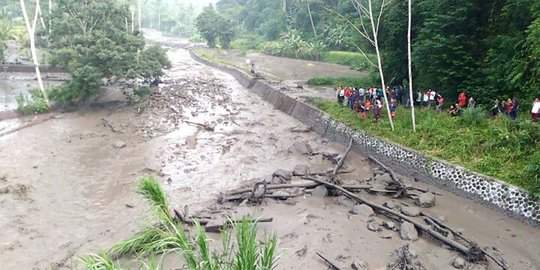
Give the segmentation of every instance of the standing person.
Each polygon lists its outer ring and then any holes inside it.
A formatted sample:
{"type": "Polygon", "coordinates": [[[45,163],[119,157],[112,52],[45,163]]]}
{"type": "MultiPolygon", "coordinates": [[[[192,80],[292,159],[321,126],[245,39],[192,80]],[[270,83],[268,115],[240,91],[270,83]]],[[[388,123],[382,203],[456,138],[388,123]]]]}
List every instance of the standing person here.
{"type": "Polygon", "coordinates": [[[342,105],[344,100],[344,96],[345,90],[344,92],[343,86],[339,86],[339,88],[337,90],[336,97],[337,95],[337,100],[340,105],[342,105]]]}
{"type": "Polygon", "coordinates": [[[432,106],[435,110],[436,106],[436,95],[437,93],[431,89],[429,89],[429,101],[430,105],[429,103],[430,109],[432,106]]]}
{"type": "Polygon", "coordinates": [[[351,90],[348,86],[344,91],[344,98],[346,106],[348,106],[349,99],[351,92],[351,90]]]}
{"type": "Polygon", "coordinates": [[[442,107],[444,103],[444,99],[442,95],[438,94],[437,97],[437,101],[436,110],[439,114],[442,110],[442,107]]]}
{"type": "Polygon", "coordinates": [[[363,100],[365,95],[365,91],[366,92],[364,88],[360,87],[358,91],[360,101],[361,100],[363,100]]]}
{"type": "Polygon", "coordinates": [[[466,95],[464,91],[463,91],[459,94],[458,99],[458,105],[462,108],[464,108],[466,106],[466,102],[467,100],[466,95]]]}
{"type": "Polygon", "coordinates": [[[501,113],[500,109],[500,105],[501,106],[498,98],[495,98],[494,103],[491,109],[490,110],[490,115],[494,117],[501,113]]]}
{"type": "Polygon", "coordinates": [[[418,90],[414,92],[413,95],[415,105],[418,106],[420,105],[422,97],[422,95],[419,89],[416,89],[418,90]]]}
{"type": "Polygon", "coordinates": [[[377,99],[375,100],[374,113],[375,121],[378,121],[380,117],[382,111],[382,107],[383,107],[381,99],[377,99]]]}
{"type": "Polygon", "coordinates": [[[538,120],[538,115],[540,112],[540,100],[537,96],[533,102],[531,112],[531,121],[533,122],[537,122],[538,120]]]}
{"type": "Polygon", "coordinates": [[[396,106],[396,101],[395,99],[391,99],[391,101],[389,105],[389,106],[391,117],[394,117],[395,116],[396,106]]]}
{"type": "Polygon", "coordinates": [[[513,106],[513,102],[511,98],[508,98],[506,102],[506,114],[510,117],[511,117],[511,113],[513,106]]]}
{"type": "Polygon", "coordinates": [[[518,112],[519,106],[517,98],[514,97],[512,100],[512,105],[510,113],[510,117],[513,121],[514,120],[517,118],[517,114],[518,112]]]}
{"type": "Polygon", "coordinates": [[[468,103],[468,107],[471,108],[475,108],[476,102],[474,98],[473,97],[472,95],[469,99],[468,103]]]}
{"type": "Polygon", "coordinates": [[[422,99],[422,106],[423,108],[427,108],[429,104],[429,90],[425,92],[424,93],[422,99]]]}

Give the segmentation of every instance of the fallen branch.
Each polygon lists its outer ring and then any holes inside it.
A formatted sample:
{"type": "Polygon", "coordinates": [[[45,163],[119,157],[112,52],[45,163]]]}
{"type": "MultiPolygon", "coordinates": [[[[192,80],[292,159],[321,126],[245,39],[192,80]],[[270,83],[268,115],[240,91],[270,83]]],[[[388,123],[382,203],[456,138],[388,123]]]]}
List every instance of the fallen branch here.
{"type": "Polygon", "coordinates": [[[209,220],[207,219],[190,218],[186,218],[182,215],[175,209],[173,209],[175,216],[176,219],[182,223],[190,226],[194,226],[196,222],[197,222],[202,225],[205,225],[209,223],[209,220]]]}
{"type": "Polygon", "coordinates": [[[351,149],[352,148],[353,138],[350,138],[349,144],[345,152],[340,159],[336,165],[329,179],[331,182],[335,182],[336,181],[336,177],[338,170],[342,167],[346,157],[351,149]]]}
{"type": "MultiPolygon", "coordinates": [[[[303,193],[299,193],[295,194],[283,194],[279,195],[271,194],[266,194],[259,197],[257,198],[264,198],[281,199],[285,199],[289,198],[296,197],[303,195],[303,193]]],[[[221,203],[231,201],[235,201],[249,199],[249,196],[243,195],[236,195],[232,196],[226,197],[220,199],[220,201],[221,203]]]]}
{"type": "MultiPolygon", "coordinates": [[[[242,220],[229,220],[222,224],[204,226],[206,232],[219,232],[223,230],[231,227],[232,225],[237,224],[243,222],[242,220]]],[[[247,221],[250,223],[263,223],[272,222],[274,218],[261,218],[259,219],[251,219],[247,221]]]]}
{"type": "Polygon", "coordinates": [[[103,118],[102,119],[101,118],[103,125],[110,128],[112,132],[117,133],[121,131],[115,129],[113,126],[107,119],[103,118]]]}
{"type": "Polygon", "coordinates": [[[393,170],[374,157],[370,155],[369,158],[371,160],[380,166],[384,170],[389,173],[392,180],[395,185],[395,189],[399,191],[400,192],[396,193],[395,197],[400,197],[406,194],[406,187],[397,177],[393,170]]]}
{"type": "Polygon", "coordinates": [[[340,268],[329,260],[330,259],[325,258],[323,255],[318,252],[316,252],[317,255],[322,259],[323,259],[325,263],[329,265],[331,269],[336,270],[341,270],[341,268],[340,268]]]}
{"type": "MultiPolygon", "coordinates": [[[[284,189],[295,188],[314,188],[320,185],[319,183],[300,183],[296,184],[285,184],[267,185],[266,188],[268,190],[284,189]]],[[[373,187],[370,185],[342,185],[342,187],[348,190],[370,189],[373,187]]],[[[244,188],[242,189],[234,190],[229,192],[228,195],[236,195],[245,193],[250,192],[252,192],[252,188],[244,188]]]]}
{"type": "Polygon", "coordinates": [[[323,184],[328,187],[339,190],[346,196],[354,200],[365,204],[377,210],[381,213],[395,220],[399,220],[400,219],[411,223],[418,229],[430,235],[436,239],[441,241],[449,246],[462,253],[472,260],[479,260],[483,259],[483,253],[465,246],[460,243],[454,241],[447,238],[430,227],[426,225],[422,224],[415,220],[411,218],[400,213],[377,204],[367,200],[362,197],[343,188],[339,186],[326,181],[315,178],[309,177],[304,177],[304,179],[312,180],[318,183],[323,184]]]}
{"type": "Polygon", "coordinates": [[[184,120],[185,123],[186,121],[186,123],[195,125],[203,127],[205,130],[210,131],[214,131],[215,129],[215,127],[205,124],[203,124],[195,122],[184,120]]]}

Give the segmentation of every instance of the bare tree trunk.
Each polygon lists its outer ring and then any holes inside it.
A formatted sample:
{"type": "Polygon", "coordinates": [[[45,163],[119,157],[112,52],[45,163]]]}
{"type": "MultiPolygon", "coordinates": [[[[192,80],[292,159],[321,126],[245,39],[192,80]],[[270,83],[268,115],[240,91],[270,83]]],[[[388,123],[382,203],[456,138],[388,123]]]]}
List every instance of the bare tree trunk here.
{"type": "Polygon", "coordinates": [[[48,14],[49,14],[49,27],[48,29],[50,35],[52,31],[52,8],[53,10],[52,3],[53,3],[52,0],[49,0],[48,14]]]}
{"type": "Polygon", "coordinates": [[[40,21],[42,25],[43,29],[47,29],[43,16],[42,10],[41,9],[41,5],[38,5],[37,7],[38,9],[40,21]]]}
{"type": "MultiPolygon", "coordinates": [[[[373,18],[372,5],[372,1],[370,0],[368,2],[369,6],[369,10],[371,23],[372,26],[374,46],[376,50],[376,53],[378,64],[379,73],[381,81],[383,93],[384,98],[390,125],[391,125],[391,129],[394,130],[394,126],[392,117],[391,116],[389,104],[389,100],[387,99],[386,90],[386,85],[385,83],[383,71],[381,57],[378,44],[378,29],[375,28],[377,27],[378,28],[379,22],[377,22],[377,26],[375,23],[373,18]]],[[[384,0],[383,1],[383,5],[382,3],[381,8],[383,8],[384,4],[384,0]]]]}
{"type": "Polygon", "coordinates": [[[141,0],[139,0],[137,1],[138,5],[138,29],[141,34],[142,34],[142,7],[141,0]]]}
{"type": "Polygon", "coordinates": [[[411,108],[412,119],[412,123],[413,131],[416,132],[415,113],[414,103],[413,96],[413,92],[412,71],[412,64],[411,43],[411,36],[412,14],[412,0],[408,0],[408,64],[409,86],[409,97],[411,108]]]}
{"type": "Polygon", "coordinates": [[[135,25],[135,11],[133,6],[131,5],[130,5],[131,21],[131,31],[133,34],[135,27],[134,29],[135,25]]]}
{"type": "Polygon", "coordinates": [[[34,20],[31,25],[27,12],[24,0],[20,0],[20,3],[26,28],[29,36],[30,46],[32,56],[36,74],[40,90],[42,93],[46,103],[50,109],[50,102],[43,83],[39,67],[39,63],[37,58],[37,54],[35,46],[35,37],[36,21],[38,20],[39,6],[39,0],[36,0],[36,3],[34,20]]]}
{"type": "Polygon", "coordinates": [[[318,37],[314,24],[314,23],[311,11],[310,6],[309,0],[306,0],[307,4],[308,13],[309,15],[312,28],[313,32],[315,37],[318,37]]]}
{"type": "Polygon", "coordinates": [[[287,1],[285,0],[283,0],[283,11],[285,14],[286,16],[287,14],[287,1]]]}

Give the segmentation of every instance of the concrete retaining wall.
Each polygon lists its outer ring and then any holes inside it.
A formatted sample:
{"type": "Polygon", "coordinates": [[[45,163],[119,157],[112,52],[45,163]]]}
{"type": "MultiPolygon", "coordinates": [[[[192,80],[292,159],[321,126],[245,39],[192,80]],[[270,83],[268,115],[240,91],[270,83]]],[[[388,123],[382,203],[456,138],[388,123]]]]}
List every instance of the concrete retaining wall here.
{"type": "MultiPolygon", "coordinates": [[[[8,64],[2,65],[4,64],[0,64],[0,72],[14,73],[18,72],[23,73],[34,73],[36,68],[32,65],[26,65],[22,64],[16,65],[8,64]]],[[[46,66],[40,66],[40,71],[43,73],[69,73],[65,70],[63,70],[59,68],[55,68],[46,66]]]]}
{"type": "Polygon", "coordinates": [[[351,137],[354,139],[353,150],[364,155],[373,155],[401,174],[409,175],[423,181],[443,188],[464,197],[470,198],[496,209],[501,210],[510,215],[538,225],[540,224],[540,201],[534,199],[525,191],[517,187],[492,178],[474,173],[456,165],[427,157],[415,151],[386,140],[370,136],[363,132],[354,130],[328,116],[327,114],[314,107],[295,99],[272,87],[263,80],[259,80],[240,70],[223,64],[215,63],[199,57],[191,51],[191,56],[199,62],[226,72],[232,75],[245,87],[278,109],[294,117],[303,123],[313,128],[315,132],[333,141],[346,145],[351,137]]]}

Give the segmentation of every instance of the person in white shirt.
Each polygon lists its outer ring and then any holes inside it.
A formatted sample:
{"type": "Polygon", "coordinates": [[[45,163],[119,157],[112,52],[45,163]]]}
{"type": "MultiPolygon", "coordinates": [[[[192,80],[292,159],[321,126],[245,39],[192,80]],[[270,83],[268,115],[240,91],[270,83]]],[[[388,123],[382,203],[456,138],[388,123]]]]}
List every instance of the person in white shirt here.
{"type": "Polygon", "coordinates": [[[531,114],[531,119],[533,122],[537,122],[538,120],[538,115],[540,112],[540,100],[537,96],[534,101],[532,105],[531,114]]]}
{"type": "Polygon", "coordinates": [[[429,89],[429,106],[430,108],[433,107],[435,108],[436,104],[436,92],[431,89],[429,89]]]}

